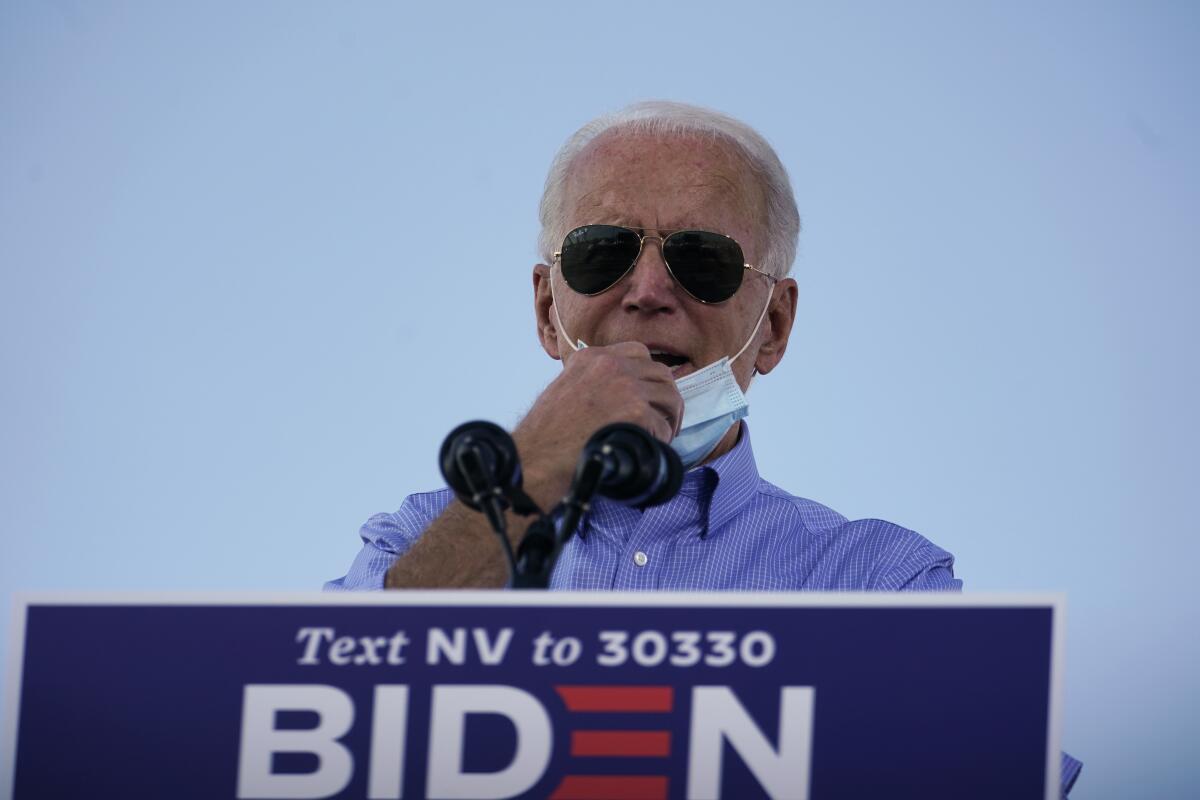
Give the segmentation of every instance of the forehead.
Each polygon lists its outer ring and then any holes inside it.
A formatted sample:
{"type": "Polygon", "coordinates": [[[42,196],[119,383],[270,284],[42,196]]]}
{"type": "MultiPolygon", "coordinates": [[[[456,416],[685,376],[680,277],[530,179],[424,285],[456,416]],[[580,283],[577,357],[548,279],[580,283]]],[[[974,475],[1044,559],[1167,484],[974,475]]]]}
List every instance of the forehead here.
{"type": "Polygon", "coordinates": [[[757,185],[739,154],[730,144],[709,138],[686,134],[659,135],[616,131],[601,135],[576,157],[568,174],[565,198],[567,214],[573,225],[600,221],[663,230],[697,226],[717,227],[729,234],[729,226],[741,227],[761,206],[757,185]]]}

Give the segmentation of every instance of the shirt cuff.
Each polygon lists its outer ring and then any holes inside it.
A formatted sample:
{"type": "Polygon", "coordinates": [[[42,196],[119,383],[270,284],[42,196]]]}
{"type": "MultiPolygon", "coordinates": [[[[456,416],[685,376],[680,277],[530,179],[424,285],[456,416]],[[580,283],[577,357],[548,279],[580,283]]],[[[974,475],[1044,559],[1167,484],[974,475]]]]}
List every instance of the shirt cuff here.
{"type": "Polygon", "coordinates": [[[1062,790],[1061,797],[1065,800],[1068,796],[1082,769],[1082,762],[1063,752],[1061,755],[1061,784],[1062,790]]]}

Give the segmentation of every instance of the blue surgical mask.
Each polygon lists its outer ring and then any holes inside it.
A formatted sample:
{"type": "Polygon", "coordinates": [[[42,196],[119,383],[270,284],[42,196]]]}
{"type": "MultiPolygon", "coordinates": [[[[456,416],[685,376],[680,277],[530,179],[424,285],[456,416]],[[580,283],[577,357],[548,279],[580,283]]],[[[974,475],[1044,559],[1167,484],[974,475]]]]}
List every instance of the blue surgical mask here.
{"type": "MultiPolygon", "coordinates": [[[[748,402],[732,371],[732,363],[744,353],[756,335],[769,308],[771,297],[770,292],[760,317],[742,348],[732,357],[724,357],[700,370],[674,381],[684,401],[684,413],[680,429],[671,442],[671,446],[679,456],[685,468],[690,468],[700,463],[715,449],[730,427],[748,415],[748,402]]],[[[572,345],[558,314],[558,305],[554,296],[554,282],[551,276],[552,301],[558,327],[574,351],[588,346],[581,340],[572,345]]]]}
{"type": "Polygon", "coordinates": [[[724,358],[696,372],[677,380],[676,385],[684,401],[684,412],[680,432],[671,440],[671,445],[687,469],[701,462],[714,450],[731,426],[748,415],[748,402],[731,369],[732,359],[724,358]]]}

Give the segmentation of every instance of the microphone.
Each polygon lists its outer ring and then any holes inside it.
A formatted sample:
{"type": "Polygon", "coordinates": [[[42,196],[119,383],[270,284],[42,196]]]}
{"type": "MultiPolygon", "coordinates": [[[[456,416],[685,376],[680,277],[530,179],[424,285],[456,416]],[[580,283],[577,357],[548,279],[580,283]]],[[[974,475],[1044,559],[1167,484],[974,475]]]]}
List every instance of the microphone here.
{"type": "Polygon", "coordinates": [[[448,434],[441,447],[439,461],[442,475],[459,500],[471,509],[485,512],[496,532],[503,532],[506,528],[503,512],[510,505],[505,490],[521,485],[522,477],[517,449],[510,435],[496,424],[485,421],[471,421],[458,426],[448,434]]]}
{"type": "Polygon", "coordinates": [[[670,446],[663,443],[639,426],[628,423],[613,423],[598,430],[585,445],[575,479],[576,486],[585,483],[584,474],[595,470],[590,465],[599,462],[601,469],[595,490],[597,494],[640,509],[664,503],[676,495],[682,484],[684,470],[680,458],[670,446]]]}

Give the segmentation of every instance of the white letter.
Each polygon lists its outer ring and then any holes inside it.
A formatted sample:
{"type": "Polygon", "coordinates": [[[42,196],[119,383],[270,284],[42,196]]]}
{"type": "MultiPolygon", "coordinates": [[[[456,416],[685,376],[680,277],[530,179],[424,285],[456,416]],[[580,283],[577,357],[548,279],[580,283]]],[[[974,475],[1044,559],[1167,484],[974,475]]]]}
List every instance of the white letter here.
{"type": "Polygon", "coordinates": [[[582,647],[579,638],[568,636],[559,640],[555,644],[551,652],[551,658],[556,665],[565,666],[572,664],[580,658],[582,647]]]}
{"type": "Polygon", "coordinates": [[[251,685],[244,686],[244,694],[238,769],[238,798],[323,798],[332,796],[343,790],[353,777],[353,759],[348,749],[336,741],[347,733],[353,723],[354,709],[351,697],[335,687],[320,685],[251,685]],[[317,771],[305,774],[272,774],[271,769],[272,754],[278,752],[302,752],[316,754],[318,761],[317,771]],[[275,714],[282,710],[312,711],[318,715],[318,727],[302,730],[276,730],[275,714]]]}
{"type": "Polygon", "coordinates": [[[534,651],[532,659],[534,665],[539,666],[549,665],[550,661],[546,653],[547,649],[553,644],[553,638],[548,631],[544,631],[533,641],[534,647],[534,651]]]}
{"type": "Polygon", "coordinates": [[[351,637],[340,637],[333,642],[328,651],[328,658],[331,663],[337,665],[345,665],[351,662],[351,654],[355,648],[355,640],[351,637]]]}
{"type": "Polygon", "coordinates": [[[320,628],[306,627],[300,629],[296,637],[297,641],[308,638],[303,657],[298,660],[298,664],[310,665],[319,663],[316,654],[321,638],[332,639],[334,634],[334,628],[320,628]]]}
{"type": "Polygon", "coordinates": [[[400,654],[403,649],[410,641],[404,631],[398,631],[389,641],[389,647],[387,655],[387,663],[391,665],[396,665],[405,663],[405,658],[400,654]]]}
{"type": "Polygon", "coordinates": [[[513,634],[513,628],[503,628],[499,633],[495,643],[489,646],[488,635],[486,629],[474,628],[473,635],[476,646],[480,654],[480,659],[483,664],[494,665],[502,663],[513,634]]]}
{"type": "Polygon", "coordinates": [[[693,687],[689,756],[687,797],[691,800],[704,800],[720,796],[722,741],[725,737],[769,796],[807,800],[809,793],[813,714],[815,692],[813,687],[783,687],[781,692],[778,748],[772,748],[755,723],[727,686],[693,687]]]}
{"type": "Polygon", "coordinates": [[[439,651],[451,664],[462,665],[465,660],[466,645],[465,628],[455,628],[453,632],[453,640],[449,639],[441,628],[432,628],[428,631],[426,663],[432,665],[439,663],[440,658],[439,651]]]}
{"type": "Polygon", "coordinates": [[[407,713],[408,687],[404,685],[379,685],[375,686],[368,788],[368,799],[373,800],[399,800],[402,796],[403,774],[407,713]]]}
{"type": "Polygon", "coordinates": [[[541,703],[529,693],[513,687],[498,685],[446,685],[433,687],[431,726],[426,792],[428,797],[443,800],[470,798],[493,800],[518,796],[532,788],[542,776],[551,758],[552,736],[550,719],[541,703]],[[485,773],[466,773],[462,771],[462,753],[466,714],[491,713],[505,715],[516,727],[517,744],[515,756],[509,766],[497,772],[485,773]]]}

